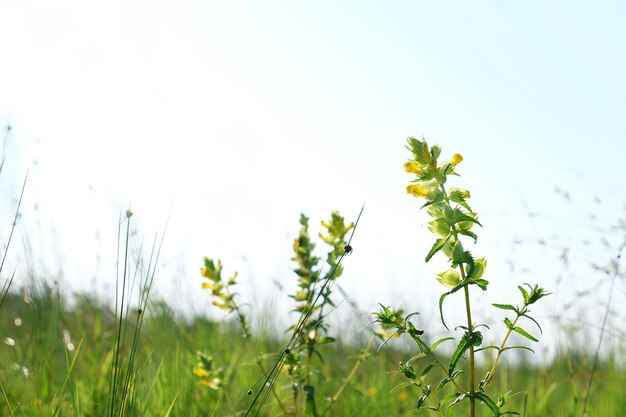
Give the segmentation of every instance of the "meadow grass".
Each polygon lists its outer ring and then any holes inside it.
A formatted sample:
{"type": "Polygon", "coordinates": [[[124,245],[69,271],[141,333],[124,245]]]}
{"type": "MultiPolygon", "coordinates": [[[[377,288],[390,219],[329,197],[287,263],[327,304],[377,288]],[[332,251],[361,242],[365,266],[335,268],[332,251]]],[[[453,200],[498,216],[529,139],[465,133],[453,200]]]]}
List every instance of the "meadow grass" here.
{"type": "MultiPolygon", "coordinates": [[[[109,400],[109,376],[116,337],[114,333],[115,312],[101,301],[85,295],[77,295],[72,306],[67,305],[61,288],[40,283],[21,293],[9,293],[0,320],[3,342],[0,346],[0,376],[4,390],[0,404],[1,416],[105,416],[109,400]]],[[[148,305],[140,339],[136,345],[137,379],[134,388],[135,406],[125,412],[131,416],[222,416],[230,414],[241,393],[245,393],[259,377],[255,359],[260,353],[278,353],[285,341],[279,338],[254,335],[250,343],[241,343],[241,332],[236,322],[215,322],[200,317],[184,319],[162,302],[156,301],[148,305]],[[200,349],[210,351],[216,362],[225,367],[224,391],[212,390],[200,383],[192,370],[198,359],[195,352],[200,349]]],[[[593,358],[591,353],[569,352],[560,352],[551,362],[538,366],[526,361],[503,367],[495,383],[504,389],[523,390],[511,400],[512,406],[526,416],[579,416],[593,358]]],[[[402,416],[415,408],[417,397],[414,392],[404,390],[390,391],[403,379],[396,371],[398,362],[406,358],[407,352],[388,347],[378,353],[372,353],[358,370],[342,397],[329,414],[333,416],[402,416]]],[[[626,406],[624,391],[626,372],[616,359],[605,356],[598,365],[588,408],[589,416],[621,417],[626,406]]],[[[341,340],[326,348],[321,373],[326,379],[316,384],[322,392],[334,392],[353,366],[353,355],[366,345],[367,340],[341,340]]],[[[268,416],[280,415],[280,410],[270,397],[259,415],[268,416]]],[[[281,396],[289,386],[279,380],[276,386],[281,396]]],[[[267,367],[274,360],[274,354],[264,358],[267,367]]],[[[129,317],[127,326],[135,327],[135,320],[129,317]]]]}

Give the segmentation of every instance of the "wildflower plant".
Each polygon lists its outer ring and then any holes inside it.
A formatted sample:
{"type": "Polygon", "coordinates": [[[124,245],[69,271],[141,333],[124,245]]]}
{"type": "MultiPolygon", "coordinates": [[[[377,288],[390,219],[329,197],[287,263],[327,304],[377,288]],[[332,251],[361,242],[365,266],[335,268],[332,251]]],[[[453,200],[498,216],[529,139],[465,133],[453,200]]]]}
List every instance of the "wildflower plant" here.
{"type": "MultiPolygon", "coordinates": [[[[335,340],[327,334],[329,329],[325,319],[335,306],[331,296],[334,281],[344,272],[341,263],[344,256],[351,252],[351,247],[346,239],[348,232],[354,232],[355,223],[345,224],[344,218],[335,210],[329,220],[321,223],[324,230],[318,237],[331,248],[326,255],[327,273],[323,274],[324,264],[321,258],[314,254],[316,246],[309,233],[309,218],[302,213],[299,220],[301,226],[293,245],[294,256],[290,259],[296,263],[297,287],[294,293],[288,296],[296,302],[293,311],[297,313],[297,321],[286,330],[291,333],[291,338],[268,369],[263,365],[260,355],[257,362],[264,376],[245,394],[253,398],[243,416],[257,415],[271,391],[283,415],[304,415],[314,417],[326,414],[343,392],[367,354],[366,351],[357,361],[351,372],[320,413],[318,409],[315,396],[314,378],[318,376],[323,378],[322,372],[314,366],[315,358],[323,358],[319,347],[335,340]],[[280,373],[287,375],[290,379],[291,405],[287,406],[279,394],[273,387],[280,373]]],[[[203,288],[209,290],[215,299],[213,305],[228,313],[235,312],[245,337],[249,340],[251,336],[247,320],[236,300],[236,293],[231,290],[236,283],[237,272],[226,280],[222,278],[222,263],[206,257],[200,273],[207,281],[202,284],[203,288]]],[[[212,370],[214,366],[213,358],[209,355],[201,354],[205,360],[194,368],[194,373],[204,385],[215,380],[212,370]],[[211,358],[210,364],[205,358],[211,358]]]]}
{"type": "Polygon", "coordinates": [[[291,260],[298,264],[294,271],[298,277],[298,289],[291,297],[297,302],[294,311],[300,313],[298,321],[288,329],[297,334],[293,344],[286,353],[284,369],[292,379],[292,389],[294,405],[298,402],[301,390],[305,393],[305,408],[309,415],[317,415],[315,399],[315,391],[312,378],[316,372],[313,365],[314,356],[322,357],[318,346],[334,342],[334,338],[328,336],[328,327],[325,321],[327,313],[324,309],[336,307],[331,298],[332,284],[344,271],[338,260],[345,255],[348,244],[345,239],[347,233],[355,227],[353,223],[346,225],[344,219],[338,212],[334,210],[329,221],[321,223],[327,232],[319,234],[320,239],[330,247],[326,257],[329,273],[323,277],[319,258],[314,255],[315,244],[311,240],[309,233],[309,219],[302,213],[300,217],[300,231],[293,244],[294,256],[291,260]]]}
{"type": "Polygon", "coordinates": [[[439,298],[438,306],[442,324],[449,330],[444,318],[444,302],[446,298],[458,292],[462,294],[467,322],[454,328],[464,331],[459,340],[451,336],[440,339],[431,344],[427,343],[423,331],[416,328],[410,320],[415,313],[403,317],[396,311],[382,305],[380,311],[375,313],[375,321],[381,324],[383,328],[394,328],[395,332],[390,336],[406,334],[418,345],[419,353],[408,361],[400,364],[399,371],[409,380],[395,387],[398,389],[413,386],[419,390],[420,395],[417,402],[416,411],[431,410],[441,415],[454,416],[454,406],[469,400],[470,417],[476,416],[476,402],[486,405],[493,416],[518,413],[503,410],[511,392],[503,394],[494,389],[494,394],[490,394],[485,390],[492,380],[503,352],[515,348],[530,349],[523,346],[508,346],[509,337],[514,332],[536,343],[538,339],[519,325],[521,319],[529,319],[542,331],[536,320],[531,317],[529,307],[548,294],[542,287],[527,284],[518,287],[522,297],[522,305],[492,304],[495,308],[503,310],[513,316],[504,318],[505,334],[501,344],[484,346],[481,328],[489,329],[487,325],[476,322],[472,314],[470,289],[478,288],[486,292],[489,282],[483,277],[488,262],[483,258],[476,259],[463,245],[462,238],[477,241],[476,226],[481,226],[477,216],[468,203],[470,192],[466,189],[447,186],[448,177],[457,175],[456,168],[464,160],[460,154],[455,154],[447,161],[440,161],[441,149],[438,145],[428,146],[427,141],[409,137],[407,147],[413,157],[404,164],[404,170],[415,177],[406,192],[427,202],[423,205],[431,219],[428,227],[436,239],[424,261],[429,262],[433,256],[441,252],[448,260],[450,267],[439,273],[437,279],[447,290],[439,298]],[[487,350],[496,350],[496,355],[484,378],[477,382],[476,353],[487,350]],[[457,344],[449,360],[444,361],[435,351],[440,344],[452,340],[457,344]],[[426,379],[434,367],[440,367],[445,377],[433,388],[426,379]],[[465,382],[461,376],[464,372],[459,365],[466,355],[468,364],[465,382]],[[419,373],[414,366],[421,359],[429,360],[419,373]]]}

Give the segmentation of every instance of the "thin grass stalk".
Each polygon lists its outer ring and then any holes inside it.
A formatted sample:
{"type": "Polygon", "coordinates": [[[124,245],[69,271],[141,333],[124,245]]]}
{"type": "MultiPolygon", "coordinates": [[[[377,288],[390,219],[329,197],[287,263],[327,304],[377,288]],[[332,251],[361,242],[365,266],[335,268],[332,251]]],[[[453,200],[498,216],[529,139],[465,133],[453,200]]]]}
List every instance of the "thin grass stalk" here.
{"type": "MultiPolygon", "coordinates": [[[[28,170],[23,183],[11,228],[4,252],[0,264],[0,273],[2,272],[7,256],[10,245],[17,222],[23,198],[28,177],[28,170]]],[[[15,269],[11,277],[11,278],[4,283],[2,289],[2,298],[0,301],[0,309],[1,309],[10,288],[14,279],[15,273],[15,269]]],[[[0,172],[4,163],[4,157],[2,163],[0,167],[0,172]]]]}
{"type": "Polygon", "coordinates": [[[583,403],[581,414],[582,417],[586,415],[587,406],[595,373],[598,367],[601,347],[607,324],[612,301],[615,283],[619,274],[619,263],[623,251],[626,246],[626,241],[625,239],[619,249],[615,264],[615,269],[612,275],[608,301],[607,302],[600,334],[600,337],[594,355],[593,363],[586,389],[585,397],[583,403]]]}
{"type": "MultiPolygon", "coordinates": [[[[127,223],[125,243],[121,294],[119,304],[119,310],[118,309],[119,275],[116,281],[116,337],[114,343],[114,353],[112,375],[112,389],[110,393],[111,399],[109,413],[110,417],[120,417],[124,413],[117,414],[116,411],[123,412],[123,408],[120,404],[120,409],[116,410],[117,385],[118,385],[121,350],[122,346],[123,330],[126,327],[123,321],[124,310],[125,306],[126,282],[128,267],[128,255],[130,235],[130,211],[127,211],[127,223]],[[117,313],[119,312],[119,320],[117,313]]],[[[118,267],[119,265],[119,239],[118,241],[118,267]]]]}

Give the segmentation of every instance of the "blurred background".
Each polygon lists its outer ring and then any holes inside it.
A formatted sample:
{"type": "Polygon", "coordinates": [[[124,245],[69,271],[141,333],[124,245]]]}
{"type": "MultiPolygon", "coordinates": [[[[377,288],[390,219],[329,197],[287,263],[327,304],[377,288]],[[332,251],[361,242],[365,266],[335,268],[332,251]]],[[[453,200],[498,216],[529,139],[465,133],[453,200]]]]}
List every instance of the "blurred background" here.
{"type": "MultiPolygon", "coordinates": [[[[17,269],[16,289],[32,276],[62,283],[67,292],[88,292],[113,297],[119,216],[131,208],[138,238],[148,246],[166,232],[153,294],[181,312],[211,316],[209,294],[199,291],[203,256],[223,259],[226,273],[240,271],[240,296],[255,308],[271,302],[277,290],[292,293],[296,283],[291,256],[301,211],[310,216],[313,236],[334,209],[353,222],[365,204],[339,284],[364,313],[374,311],[379,303],[420,311],[421,326],[437,325],[437,299],[443,288],[434,278],[444,265],[441,259],[426,265],[423,260],[433,242],[420,201],[405,194],[410,179],[401,166],[411,156],[404,146],[408,135],[442,145],[444,160],[457,152],[464,156],[454,183],[472,191],[471,204],[484,226],[471,252],[488,260],[489,295],[478,294],[486,323],[493,324],[489,302],[518,303],[517,284],[537,283],[555,294],[535,310],[548,341],[548,352],[569,339],[560,333],[581,327],[596,340],[614,275],[613,306],[624,305],[626,293],[618,256],[625,238],[626,56],[624,49],[626,6],[620,2],[449,2],[310,2],[22,1],[0,2],[0,120],[5,164],[0,178],[4,244],[26,173],[28,177],[18,228],[7,262],[17,269]]],[[[623,343],[624,314],[616,308],[610,316],[607,349],[623,343]]]]}

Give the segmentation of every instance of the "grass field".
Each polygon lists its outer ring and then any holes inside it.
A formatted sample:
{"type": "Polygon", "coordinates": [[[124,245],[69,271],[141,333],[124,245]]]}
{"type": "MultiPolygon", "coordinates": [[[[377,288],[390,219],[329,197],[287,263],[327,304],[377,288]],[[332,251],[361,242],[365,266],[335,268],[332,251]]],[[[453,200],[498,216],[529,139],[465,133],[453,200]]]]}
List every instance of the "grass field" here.
{"type": "MultiPolygon", "coordinates": [[[[40,284],[20,293],[10,293],[0,311],[0,331],[4,340],[0,347],[0,380],[2,387],[0,406],[3,416],[106,416],[116,339],[114,312],[98,300],[85,296],[77,296],[71,308],[64,302],[61,289],[40,284]]],[[[261,375],[254,359],[262,355],[264,366],[269,367],[284,341],[255,335],[249,344],[244,342],[235,323],[228,321],[217,323],[199,317],[192,320],[181,318],[163,303],[155,302],[149,305],[136,346],[135,360],[130,368],[129,401],[123,414],[131,416],[216,416],[234,415],[246,409],[247,391],[261,375]],[[217,391],[201,383],[192,370],[198,362],[197,350],[213,355],[217,367],[223,367],[221,388],[217,391]]],[[[520,393],[513,398],[510,408],[526,416],[579,416],[592,365],[590,356],[574,352],[560,352],[552,362],[538,368],[525,363],[504,367],[497,385],[520,393]]],[[[372,350],[341,397],[325,414],[331,416],[405,416],[415,407],[418,391],[391,389],[403,380],[396,372],[398,362],[406,360],[411,354],[386,347],[378,353],[372,350]]],[[[626,408],[626,371],[614,360],[605,357],[597,368],[589,401],[588,416],[622,417],[626,408]]],[[[325,410],[325,398],[334,394],[352,368],[357,353],[367,344],[368,340],[350,341],[340,340],[326,347],[320,373],[325,379],[316,382],[318,410],[325,410]]],[[[286,377],[280,376],[276,384],[276,393],[288,404],[293,390],[286,377]]],[[[283,414],[271,395],[259,415],[274,416],[283,414]]],[[[137,323],[137,312],[130,308],[126,331],[130,336],[137,323]]],[[[120,351],[128,353],[131,345],[122,340],[120,351]]],[[[481,415],[489,415],[488,409],[483,409],[481,415]]]]}

